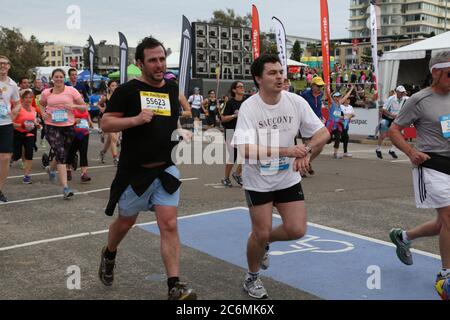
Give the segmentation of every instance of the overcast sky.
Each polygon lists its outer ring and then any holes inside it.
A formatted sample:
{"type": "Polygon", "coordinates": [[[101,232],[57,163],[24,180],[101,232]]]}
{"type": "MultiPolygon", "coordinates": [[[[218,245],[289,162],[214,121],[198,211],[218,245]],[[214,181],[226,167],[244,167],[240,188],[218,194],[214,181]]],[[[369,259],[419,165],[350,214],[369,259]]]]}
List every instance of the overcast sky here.
{"type": "MultiPolygon", "coordinates": [[[[84,46],[90,33],[97,44],[101,40],[107,40],[107,44],[118,44],[118,30],[126,35],[130,46],[136,46],[139,40],[148,35],[152,35],[174,50],[179,50],[180,45],[181,23],[183,14],[192,22],[211,19],[213,10],[230,8],[240,15],[244,15],[251,12],[251,5],[255,4],[259,10],[261,31],[268,31],[272,26],[271,17],[275,16],[283,22],[287,34],[320,39],[320,0],[256,0],[252,1],[242,0],[189,0],[185,1],[165,0],[160,1],[148,0],[134,0],[130,1],[116,0],[101,1],[93,0],[20,0],[0,0],[2,15],[0,25],[8,28],[17,27],[28,38],[33,34],[41,41],[51,41],[84,46]],[[80,9],[81,24],[79,29],[68,29],[67,22],[71,16],[67,11],[73,4],[80,9]]],[[[331,38],[343,38],[348,37],[349,0],[328,0],[329,5],[331,38]]]]}

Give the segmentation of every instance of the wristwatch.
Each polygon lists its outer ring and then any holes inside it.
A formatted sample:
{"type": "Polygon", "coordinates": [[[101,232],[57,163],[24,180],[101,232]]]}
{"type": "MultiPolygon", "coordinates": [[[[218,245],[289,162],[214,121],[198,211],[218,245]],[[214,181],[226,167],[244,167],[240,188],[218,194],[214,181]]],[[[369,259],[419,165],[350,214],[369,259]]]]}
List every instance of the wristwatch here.
{"type": "Polygon", "coordinates": [[[309,144],[307,147],[306,145],[307,152],[311,154],[312,154],[312,148],[309,144]]]}

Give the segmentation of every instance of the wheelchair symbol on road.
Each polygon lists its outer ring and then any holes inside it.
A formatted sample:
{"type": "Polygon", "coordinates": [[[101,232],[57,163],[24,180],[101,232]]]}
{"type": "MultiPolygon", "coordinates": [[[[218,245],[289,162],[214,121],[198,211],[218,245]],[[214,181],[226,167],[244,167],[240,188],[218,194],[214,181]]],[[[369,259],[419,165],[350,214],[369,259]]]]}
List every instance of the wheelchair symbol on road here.
{"type": "Polygon", "coordinates": [[[289,246],[295,250],[283,251],[270,251],[269,254],[273,256],[279,256],[287,254],[296,253],[306,252],[323,253],[341,253],[353,250],[355,245],[345,241],[332,240],[324,239],[320,239],[320,237],[308,235],[300,240],[295,242],[296,243],[289,246]],[[320,249],[320,243],[326,243],[324,242],[336,244],[336,249],[320,249]]]}

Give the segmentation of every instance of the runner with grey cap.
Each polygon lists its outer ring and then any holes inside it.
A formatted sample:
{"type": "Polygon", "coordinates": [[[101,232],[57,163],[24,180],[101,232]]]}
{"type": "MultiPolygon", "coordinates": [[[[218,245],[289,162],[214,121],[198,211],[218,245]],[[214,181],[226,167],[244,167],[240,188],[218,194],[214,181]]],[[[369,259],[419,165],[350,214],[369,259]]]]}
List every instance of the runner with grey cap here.
{"type": "Polygon", "coordinates": [[[397,246],[397,255],[402,262],[408,265],[414,264],[410,250],[411,242],[418,238],[432,236],[439,236],[439,242],[442,264],[442,269],[437,276],[435,287],[442,299],[450,301],[450,51],[443,51],[430,59],[430,70],[433,81],[431,86],[413,95],[406,103],[390,128],[389,135],[394,144],[408,156],[413,166],[413,178],[416,206],[420,208],[432,208],[437,210],[436,218],[412,229],[406,231],[399,228],[392,229],[389,234],[391,241],[397,246]],[[417,131],[417,142],[415,148],[406,142],[402,135],[401,130],[411,125],[413,123],[417,131]]]}
{"type": "MultiPolygon", "coordinates": [[[[406,90],[404,86],[400,85],[395,89],[396,95],[390,96],[386,101],[381,110],[382,114],[382,118],[379,125],[379,131],[378,144],[376,150],[376,154],[379,159],[383,159],[381,150],[381,146],[393,121],[394,121],[408,98],[406,95],[406,90]]],[[[389,153],[392,158],[397,159],[398,157],[395,151],[394,146],[389,149],[389,153]]]]}

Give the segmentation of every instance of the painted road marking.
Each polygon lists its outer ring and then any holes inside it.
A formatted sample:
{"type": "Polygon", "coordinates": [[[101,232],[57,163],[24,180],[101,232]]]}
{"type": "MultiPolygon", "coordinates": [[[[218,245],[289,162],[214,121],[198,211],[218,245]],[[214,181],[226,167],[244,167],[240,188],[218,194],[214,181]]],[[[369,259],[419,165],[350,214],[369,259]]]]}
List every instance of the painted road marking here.
{"type": "MultiPolygon", "coordinates": [[[[105,165],[103,166],[97,166],[89,167],[89,170],[94,170],[98,169],[109,168],[114,167],[114,165],[105,165]]],[[[47,172],[42,172],[40,173],[30,174],[30,176],[37,176],[48,175],[47,172]]],[[[23,177],[23,175],[20,175],[16,176],[11,176],[6,179],[24,178],[23,177]]]]}
{"type": "MultiPolygon", "coordinates": [[[[0,248],[0,252],[5,251],[32,246],[54,242],[70,239],[79,238],[95,235],[103,234],[109,232],[109,228],[105,230],[91,232],[87,232],[59,237],[30,242],[19,244],[9,246],[0,248]]],[[[201,213],[197,214],[178,217],[178,220],[190,219],[191,218],[203,216],[218,213],[222,213],[227,210],[218,210],[201,213]]],[[[144,227],[158,223],[155,221],[151,222],[143,223],[134,225],[133,228],[138,227],[144,227]]],[[[238,208],[233,208],[228,210],[240,209],[238,208]]]]}
{"type": "MultiPolygon", "coordinates": [[[[297,241],[278,242],[271,245],[271,267],[261,274],[324,299],[346,299],[350,300],[369,299],[439,299],[434,289],[435,276],[442,266],[437,255],[414,250],[414,266],[405,266],[397,258],[393,244],[383,241],[309,223],[307,236],[297,241]],[[379,270],[380,289],[369,286],[369,280],[373,275],[369,272],[375,268],[379,270]]],[[[212,215],[199,216],[179,222],[180,237],[184,245],[233,264],[247,270],[246,243],[250,229],[249,209],[237,208],[212,215]]],[[[154,225],[140,227],[153,234],[159,234],[158,226],[154,225]]],[[[280,216],[274,215],[274,226],[281,223],[280,216]]]]}
{"type": "MultiPolygon", "coordinates": [[[[49,199],[60,198],[63,196],[60,194],[56,195],[54,195],[42,197],[18,200],[5,202],[0,202],[0,206],[3,205],[8,205],[12,204],[30,202],[44,200],[49,199]]],[[[101,192],[108,191],[111,189],[109,188],[101,188],[103,189],[98,189],[87,191],[74,193],[74,195],[86,195],[88,194],[101,192]]],[[[200,179],[198,178],[187,178],[183,179],[180,179],[180,181],[194,181],[200,179]]]]}

